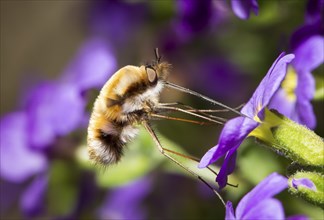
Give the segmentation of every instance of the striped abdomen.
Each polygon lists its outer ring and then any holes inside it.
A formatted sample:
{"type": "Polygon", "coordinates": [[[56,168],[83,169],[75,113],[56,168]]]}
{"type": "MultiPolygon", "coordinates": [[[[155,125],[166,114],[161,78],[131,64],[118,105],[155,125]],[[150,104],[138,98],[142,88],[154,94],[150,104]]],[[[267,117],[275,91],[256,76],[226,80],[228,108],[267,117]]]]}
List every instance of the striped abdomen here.
{"type": "MultiPolygon", "coordinates": [[[[154,111],[154,107],[158,104],[160,91],[163,89],[163,80],[156,80],[152,83],[148,78],[145,67],[126,66],[115,73],[104,86],[95,102],[88,129],[88,149],[90,159],[100,164],[106,165],[118,162],[123,154],[124,145],[137,135],[137,130],[136,126],[143,120],[148,120],[150,113],[154,111]]],[[[166,75],[166,69],[170,66],[167,64],[158,64],[166,67],[164,68],[157,66],[164,75],[166,75]]]]}

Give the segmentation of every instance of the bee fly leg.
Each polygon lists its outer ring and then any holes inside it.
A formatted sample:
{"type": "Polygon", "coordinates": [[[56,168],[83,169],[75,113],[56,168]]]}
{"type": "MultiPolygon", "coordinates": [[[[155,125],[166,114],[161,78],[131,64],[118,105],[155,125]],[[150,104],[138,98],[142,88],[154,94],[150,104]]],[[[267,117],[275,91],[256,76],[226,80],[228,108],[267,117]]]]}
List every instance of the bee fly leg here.
{"type": "Polygon", "coordinates": [[[182,109],[188,112],[197,113],[198,113],[203,116],[209,117],[211,119],[215,119],[220,121],[218,122],[225,122],[228,120],[222,117],[219,117],[214,115],[208,114],[206,113],[212,113],[227,112],[230,110],[226,109],[197,109],[188,105],[184,104],[180,102],[173,102],[171,103],[159,103],[160,106],[180,106],[187,109],[182,109]]]}
{"type": "Polygon", "coordinates": [[[152,137],[161,154],[162,154],[169,159],[182,168],[192,175],[195,176],[209,188],[216,194],[223,204],[225,206],[226,206],[224,201],[218,192],[205,180],[202,177],[191,170],[183,165],[175,159],[168,154],[166,153],[159,140],[157,136],[149,124],[145,121],[142,123],[145,128],[152,137]]]}
{"type": "MultiPolygon", "coordinates": [[[[171,153],[182,157],[196,162],[199,163],[200,161],[201,160],[193,156],[185,155],[181,153],[165,148],[162,148],[166,151],[171,153]]],[[[205,167],[210,171],[216,176],[219,174],[209,166],[205,167]]],[[[238,186],[238,184],[234,184],[236,185],[230,183],[226,183],[226,185],[237,188],[238,186]]]]}

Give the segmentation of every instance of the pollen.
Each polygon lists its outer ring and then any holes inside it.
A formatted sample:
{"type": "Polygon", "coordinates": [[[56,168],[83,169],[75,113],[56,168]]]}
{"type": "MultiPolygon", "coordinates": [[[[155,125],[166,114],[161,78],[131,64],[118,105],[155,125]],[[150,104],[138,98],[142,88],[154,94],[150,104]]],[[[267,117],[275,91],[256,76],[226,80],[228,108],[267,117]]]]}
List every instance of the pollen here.
{"type": "Polygon", "coordinates": [[[287,72],[285,79],[283,80],[281,85],[282,89],[286,92],[287,98],[290,101],[295,101],[296,99],[295,88],[296,90],[298,77],[296,73],[296,72],[293,67],[289,66],[287,72]]]}

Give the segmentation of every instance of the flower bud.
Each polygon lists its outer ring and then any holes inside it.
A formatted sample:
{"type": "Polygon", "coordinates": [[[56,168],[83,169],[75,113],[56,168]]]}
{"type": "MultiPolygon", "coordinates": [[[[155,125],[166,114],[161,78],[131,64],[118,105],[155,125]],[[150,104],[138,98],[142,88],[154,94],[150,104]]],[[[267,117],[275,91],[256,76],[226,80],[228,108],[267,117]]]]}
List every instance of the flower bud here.
{"type": "Polygon", "coordinates": [[[288,181],[289,185],[289,192],[293,194],[301,197],[307,201],[315,205],[323,208],[324,206],[324,177],[322,174],[315,172],[303,171],[299,171],[290,177],[288,181]]]}

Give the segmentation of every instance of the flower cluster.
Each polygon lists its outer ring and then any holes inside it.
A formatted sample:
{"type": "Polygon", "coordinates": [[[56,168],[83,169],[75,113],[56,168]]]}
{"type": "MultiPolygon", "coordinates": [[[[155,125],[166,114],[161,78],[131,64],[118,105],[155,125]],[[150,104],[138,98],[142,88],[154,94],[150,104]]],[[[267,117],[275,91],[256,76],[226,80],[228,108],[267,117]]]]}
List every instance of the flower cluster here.
{"type": "MultiPolygon", "coordinates": [[[[263,180],[255,187],[248,193],[244,196],[238,204],[234,213],[234,211],[232,202],[228,201],[226,204],[226,213],[225,220],[244,219],[285,219],[284,209],[280,201],[271,197],[279,193],[288,187],[288,179],[276,173],[273,173],[267,177],[263,180]]],[[[299,216],[292,216],[288,218],[291,220],[295,219],[304,220],[309,219],[306,217],[301,215],[299,216]]]]}
{"type": "Polygon", "coordinates": [[[1,158],[0,162],[1,178],[4,180],[15,183],[20,183],[25,182],[33,176],[37,176],[36,178],[26,190],[21,199],[21,205],[24,213],[31,214],[37,211],[37,204],[42,204],[41,198],[46,190],[48,178],[46,174],[51,162],[50,160],[52,149],[58,137],[65,136],[78,129],[85,126],[88,119],[88,115],[85,110],[86,102],[86,97],[84,92],[92,88],[97,88],[102,86],[103,84],[113,72],[116,67],[116,62],[114,57],[103,41],[99,39],[91,39],[82,46],[79,52],[58,80],[42,82],[33,87],[28,93],[24,95],[24,104],[21,110],[9,114],[2,117],[0,123],[0,144],[1,158]]]}
{"type": "MultiPolygon", "coordinates": [[[[177,13],[176,18],[172,22],[169,28],[163,36],[162,43],[165,50],[173,50],[179,46],[187,43],[204,33],[215,29],[220,24],[228,20],[231,13],[229,8],[231,7],[225,3],[227,2],[208,0],[203,1],[189,0],[178,0],[175,5],[177,13]]],[[[246,20],[250,17],[250,11],[257,15],[258,13],[258,5],[257,0],[231,0],[231,6],[234,13],[238,18],[246,20]]]]}
{"type": "Polygon", "coordinates": [[[66,135],[80,127],[87,119],[85,111],[86,98],[82,92],[89,89],[102,86],[112,72],[115,68],[116,63],[113,56],[106,47],[104,43],[97,39],[89,41],[83,46],[75,59],[65,71],[62,77],[55,81],[50,81],[39,83],[25,96],[23,109],[5,116],[1,120],[1,174],[2,178],[15,182],[21,182],[25,180],[29,177],[46,169],[47,164],[46,149],[51,147],[57,137],[66,135]]]}
{"type": "Polygon", "coordinates": [[[316,125],[316,120],[311,101],[313,98],[315,90],[315,81],[311,72],[318,67],[324,62],[324,52],[322,48],[324,48],[324,39],[323,35],[324,31],[323,27],[319,21],[313,23],[304,25],[293,34],[291,40],[291,50],[296,56],[289,67],[286,78],[282,83],[281,88],[276,93],[271,101],[269,108],[274,108],[284,115],[301,124],[305,125],[313,130],[316,125]]]}
{"type": "MultiPolygon", "coordinates": [[[[322,195],[322,184],[318,182],[323,181],[323,163],[324,143],[322,139],[314,134],[314,133],[286,118],[287,117],[301,124],[310,128],[315,128],[316,121],[311,102],[314,95],[315,87],[314,77],[311,72],[318,67],[324,62],[324,46],[323,27],[320,23],[317,15],[308,15],[307,23],[293,34],[291,42],[292,54],[287,55],[281,54],[277,59],[261,82],[249,101],[245,104],[241,111],[241,116],[230,120],[225,125],[222,131],[217,145],[209,150],[200,161],[199,168],[204,168],[215,162],[224,155],[225,157],[224,161],[216,180],[220,188],[226,187],[227,181],[227,177],[235,170],[237,150],[246,137],[253,136],[271,148],[297,163],[301,165],[317,167],[310,174],[298,173],[299,179],[294,179],[290,182],[294,193],[298,193],[314,204],[322,206],[324,199],[322,195]],[[306,187],[306,191],[299,191],[298,186],[306,187]],[[317,170],[321,170],[319,174],[317,170]],[[316,190],[316,186],[320,188],[316,190]]],[[[262,217],[262,212],[253,217],[253,211],[248,210],[252,215],[243,216],[242,208],[239,206],[237,212],[236,217],[240,219],[262,217]]],[[[227,205],[227,219],[236,219],[230,202],[227,205]]],[[[279,211],[279,216],[272,216],[275,218],[283,218],[279,211]]],[[[263,216],[268,218],[269,218],[270,212],[263,216]]],[[[317,0],[317,5],[323,6],[317,0]]],[[[244,207],[248,203],[244,201],[244,207]]]]}
{"type": "Polygon", "coordinates": [[[236,155],[237,149],[246,137],[264,121],[265,117],[265,109],[269,103],[274,93],[276,92],[285,76],[286,72],[287,66],[293,59],[295,55],[291,54],[287,55],[281,54],[274,63],[246,105],[241,109],[242,116],[232,119],[226,123],[220,137],[219,144],[209,150],[200,161],[199,167],[202,168],[206,167],[220,158],[225,155],[225,159],[219,174],[216,179],[220,187],[223,188],[227,182],[227,176],[232,173],[235,167],[236,155]]]}

